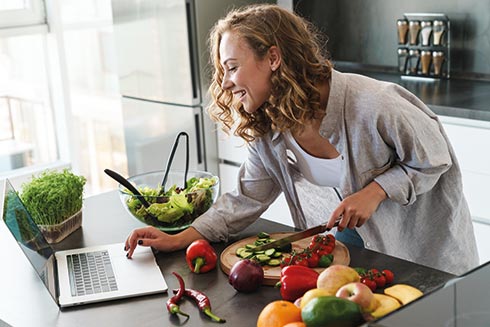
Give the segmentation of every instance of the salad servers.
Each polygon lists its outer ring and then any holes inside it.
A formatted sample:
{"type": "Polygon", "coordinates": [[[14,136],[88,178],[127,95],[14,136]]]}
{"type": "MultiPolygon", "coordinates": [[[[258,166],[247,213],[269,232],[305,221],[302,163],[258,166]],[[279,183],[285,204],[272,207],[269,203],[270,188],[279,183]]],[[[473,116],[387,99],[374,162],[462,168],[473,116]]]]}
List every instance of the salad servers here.
{"type": "Polygon", "coordinates": [[[167,161],[167,166],[166,164],[165,172],[161,185],[160,194],[164,194],[165,192],[165,185],[167,181],[168,176],[174,157],[177,148],[180,140],[181,135],[186,137],[186,151],[185,166],[184,179],[182,189],[186,189],[186,184],[189,167],[189,135],[185,132],[181,131],[177,136],[174,142],[171,152],[167,161]]]}
{"type": "Polygon", "coordinates": [[[135,195],[139,197],[138,198],[141,202],[145,208],[148,208],[150,205],[144,197],[138,190],[135,186],[131,184],[128,180],[118,173],[112,170],[108,169],[104,169],[104,172],[109,176],[118,182],[125,187],[135,195]]]}

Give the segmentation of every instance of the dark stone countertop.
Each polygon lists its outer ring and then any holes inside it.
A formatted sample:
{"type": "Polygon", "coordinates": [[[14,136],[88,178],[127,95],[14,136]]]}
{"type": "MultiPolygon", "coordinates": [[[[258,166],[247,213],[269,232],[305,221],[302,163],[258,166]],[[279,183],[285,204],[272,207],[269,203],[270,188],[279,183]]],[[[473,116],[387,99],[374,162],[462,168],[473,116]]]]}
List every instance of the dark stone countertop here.
{"type": "Polygon", "coordinates": [[[340,62],[335,64],[335,69],[341,72],[357,73],[380,80],[386,81],[398,84],[404,87],[416,95],[434,111],[438,115],[485,121],[490,121],[490,82],[486,81],[458,79],[429,79],[417,77],[412,77],[402,76],[395,71],[388,69],[368,67],[354,64],[340,62]]]}

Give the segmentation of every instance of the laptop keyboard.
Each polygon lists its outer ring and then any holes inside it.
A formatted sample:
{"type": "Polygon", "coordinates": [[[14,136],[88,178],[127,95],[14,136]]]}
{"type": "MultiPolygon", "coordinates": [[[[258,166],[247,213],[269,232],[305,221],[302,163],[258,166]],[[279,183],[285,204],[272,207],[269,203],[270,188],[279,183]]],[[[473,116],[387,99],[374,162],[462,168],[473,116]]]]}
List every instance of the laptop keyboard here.
{"type": "Polygon", "coordinates": [[[117,291],[118,289],[108,251],[104,250],[102,251],[96,251],[92,252],[67,255],[67,259],[72,296],[79,296],[106,292],[117,291]]]}

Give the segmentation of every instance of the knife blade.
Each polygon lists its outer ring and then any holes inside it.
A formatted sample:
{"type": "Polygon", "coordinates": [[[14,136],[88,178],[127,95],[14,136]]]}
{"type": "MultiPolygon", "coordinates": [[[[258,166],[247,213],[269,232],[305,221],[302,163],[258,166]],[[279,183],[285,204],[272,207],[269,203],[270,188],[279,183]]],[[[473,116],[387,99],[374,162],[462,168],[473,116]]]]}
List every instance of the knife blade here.
{"type": "MultiPolygon", "coordinates": [[[[291,243],[305,238],[331,230],[331,228],[327,228],[327,224],[322,224],[293,234],[275,241],[258,246],[249,250],[253,252],[262,251],[273,248],[281,248],[291,243]]],[[[336,221],[333,227],[337,227],[340,221],[336,221]]]]}

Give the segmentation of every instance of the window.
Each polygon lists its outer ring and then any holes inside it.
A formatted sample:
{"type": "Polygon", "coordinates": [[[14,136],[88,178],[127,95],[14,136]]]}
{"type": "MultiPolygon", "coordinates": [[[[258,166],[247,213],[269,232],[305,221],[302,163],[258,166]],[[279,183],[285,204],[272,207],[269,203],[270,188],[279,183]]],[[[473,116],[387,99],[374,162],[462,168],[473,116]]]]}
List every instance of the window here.
{"type": "Polygon", "coordinates": [[[0,0],[0,28],[8,28],[26,26],[42,24],[46,24],[44,4],[42,0],[0,0]]]}
{"type": "Polygon", "coordinates": [[[2,0],[0,7],[0,117],[1,121],[0,144],[0,173],[35,165],[44,165],[58,160],[58,151],[49,86],[49,74],[47,64],[47,54],[46,25],[43,5],[41,1],[2,0]],[[27,25],[38,28],[25,29],[27,25]]]}
{"type": "Polygon", "coordinates": [[[0,0],[0,176],[27,175],[18,171],[27,171],[29,176],[47,168],[65,167],[68,162],[74,172],[87,178],[85,196],[114,188],[114,182],[103,173],[103,168],[110,168],[127,175],[127,166],[123,132],[121,107],[112,36],[112,13],[110,0],[46,0],[45,7],[50,14],[46,23],[44,4],[38,0],[0,0]]]}

